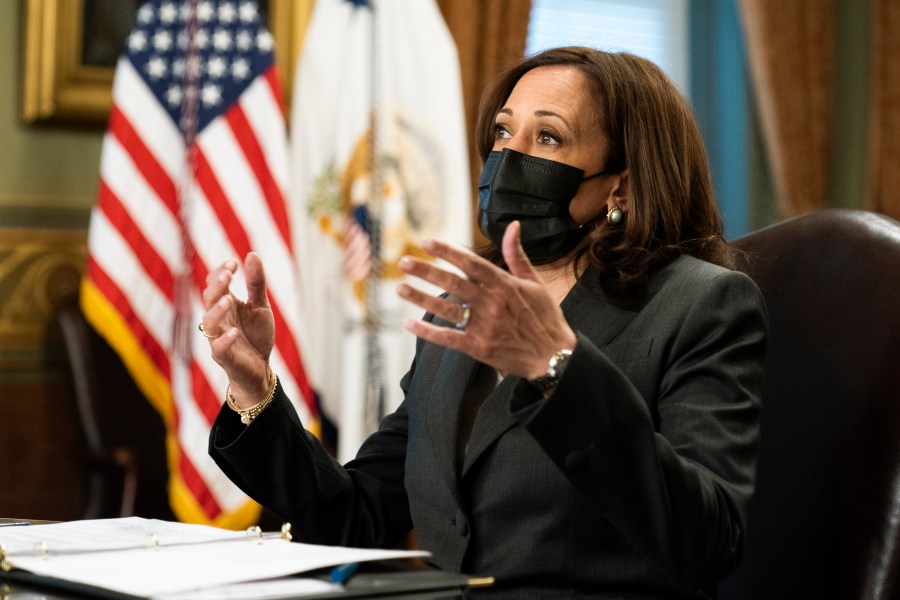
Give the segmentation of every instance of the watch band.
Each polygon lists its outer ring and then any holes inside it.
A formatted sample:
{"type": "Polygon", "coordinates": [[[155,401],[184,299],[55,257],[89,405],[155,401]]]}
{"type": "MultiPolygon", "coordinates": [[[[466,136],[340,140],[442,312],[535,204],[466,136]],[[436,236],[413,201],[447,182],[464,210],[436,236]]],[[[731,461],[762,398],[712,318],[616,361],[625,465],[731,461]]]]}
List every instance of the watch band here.
{"type": "Polygon", "coordinates": [[[528,380],[531,385],[543,392],[557,385],[569,358],[572,354],[572,350],[564,349],[556,353],[550,358],[548,368],[544,374],[533,379],[528,380]]]}

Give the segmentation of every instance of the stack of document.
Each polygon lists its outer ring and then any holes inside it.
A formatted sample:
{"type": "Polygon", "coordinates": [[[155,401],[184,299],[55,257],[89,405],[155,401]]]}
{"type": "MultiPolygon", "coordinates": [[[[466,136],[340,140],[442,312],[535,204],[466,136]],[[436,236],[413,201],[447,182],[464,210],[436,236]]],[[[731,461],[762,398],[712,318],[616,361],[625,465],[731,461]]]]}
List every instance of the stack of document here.
{"type": "Polygon", "coordinates": [[[285,576],[351,563],[428,556],[428,552],[320,546],[291,542],[282,535],[226,530],[213,527],[131,517],[0,528],[1,559],[7,578],[23,572],[36,576],[44,582],[66,582],[84,590],[104,590],[127,596],[164,599],[243,596],[259,598],[324,593],[338,585],[321,579],[285,576]]]}

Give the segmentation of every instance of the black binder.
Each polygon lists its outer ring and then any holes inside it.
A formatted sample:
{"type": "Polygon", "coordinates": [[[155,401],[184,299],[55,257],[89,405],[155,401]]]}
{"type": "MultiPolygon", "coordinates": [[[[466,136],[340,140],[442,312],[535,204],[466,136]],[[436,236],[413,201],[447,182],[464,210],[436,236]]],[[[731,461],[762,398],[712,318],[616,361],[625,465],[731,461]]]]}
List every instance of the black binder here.
{"type": "MultiPolygon", "coordinates": [[[[324,600],[364,598],[381,599],[397,598],[407,600],[447,600],[463,598],[463,591],[472,584],[481,585],[483,580],[432,569],[412,569],[390,564],[371,563],[363,566],[361,571],[338,591],[297,597],[303,600],[324,600]]],[[[92,599],[115,600],[145,600],[141,597],[122,594],[105,589],[54,578],[38,576],[26,571],[14,570],[7,572],[0,571],[0,598],[14,600],[20,595],[33,594],[38,590],[46,600],[85,600],[92,599]]],[[[327,577],[327,573],[319,573],[319,577],[327,577]]],[[[301,576],[311,577],[308,573],[301,576]]],[[[289,595],[282,600],[289,600],[289,595]]]]}

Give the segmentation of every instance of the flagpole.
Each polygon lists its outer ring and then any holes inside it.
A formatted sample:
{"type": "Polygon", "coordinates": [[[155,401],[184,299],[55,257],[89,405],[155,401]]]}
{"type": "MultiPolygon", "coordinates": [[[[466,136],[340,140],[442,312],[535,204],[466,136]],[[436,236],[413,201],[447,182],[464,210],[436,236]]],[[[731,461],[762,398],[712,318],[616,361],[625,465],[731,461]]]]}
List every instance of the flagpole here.
{"type": "Polygon", "coordinates": [[[370,189],[366,223],[371,246],[372,266],[365,286],[366,374],[364,417],[366,428],[370,433],[376,429],[384,413],[383,357],[380,340],[383,323],[380,296],[384,270],[381,253],[381,225],[383,188],[384,184],[379,121],[379,57],[378,14],[375,0],[367,0],[371,11],[370,66],[370,127],[368,163],[370,189]]]}
{"type": "Polygon", "coordinates": [[[193,288],[193,247],[190,234],[190,187],[196,164],[196,149],[194,144],[199,124],[199,96],[200,60],[199,50],[195,38],[199,25],[197,15],[198,0],[188,0],[189,17],[185,22],[185,62],[182,87],[183,93],[179,123],[179,128],[184,140],[186,153],[184,165],[178,184],[177,198],[178,204],[178,225],[181,231],[182,255],[183,262],[182,269],[176,279],[176,289],[174,331],[174,354],[182,359],[185,364],[191,361],[191,346],[192,324],[191,296],[193,288]]]}

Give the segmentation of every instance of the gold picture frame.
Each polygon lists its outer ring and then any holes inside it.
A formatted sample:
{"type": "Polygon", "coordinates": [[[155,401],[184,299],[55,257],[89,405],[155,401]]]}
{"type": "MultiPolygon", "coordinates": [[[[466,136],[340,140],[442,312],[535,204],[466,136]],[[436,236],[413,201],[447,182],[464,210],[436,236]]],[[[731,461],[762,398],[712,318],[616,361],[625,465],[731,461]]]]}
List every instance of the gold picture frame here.
{"type": "MultiPolygon", "coordinates": [[[[23,0],[24,27],[23,54],[22,118],[25,123],[72,123],[91,126],[105,126],[110,112],[114,66],[83,63],[86,4],[92,0],[23,0]]],[[[294,69],[314,0],[267,0],[270,27],[276,46],[276,66],[280,77],[285,105],[289,107],[294,69]]],[[[107,2],[108,10],[124,10],[129,12],[126,18],[133,18],[134,10],[132,2],[107,2]]]]}

